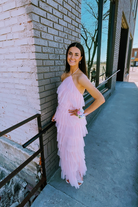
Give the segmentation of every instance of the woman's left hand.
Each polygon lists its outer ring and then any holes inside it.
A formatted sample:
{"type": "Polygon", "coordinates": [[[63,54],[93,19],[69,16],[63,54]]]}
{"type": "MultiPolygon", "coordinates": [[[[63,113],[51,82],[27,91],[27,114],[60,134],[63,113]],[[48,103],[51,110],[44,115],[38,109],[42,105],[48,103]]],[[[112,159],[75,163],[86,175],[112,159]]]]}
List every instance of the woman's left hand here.
{"type": "Polygon", "coordinates": [[[71,116],[75,115],[76,116],[78,111],[81,109],[77,109],[71,110],[70,109],[68,110],[71,116]]]}

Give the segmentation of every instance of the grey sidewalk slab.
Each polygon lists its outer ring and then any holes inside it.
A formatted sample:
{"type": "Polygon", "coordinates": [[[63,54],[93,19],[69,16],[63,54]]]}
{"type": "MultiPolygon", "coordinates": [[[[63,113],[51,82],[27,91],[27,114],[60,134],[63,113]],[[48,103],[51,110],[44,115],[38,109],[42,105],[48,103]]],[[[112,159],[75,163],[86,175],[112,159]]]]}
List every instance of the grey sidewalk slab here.
{"type": "Polygon", "coordinates": [[[58,169],[47,185],[32,205],[32,207],[62,207],[71,206],[79,207],[83,206],[92,207],[138,207],[138,89],[134,83],[122,82],[117,82],[115,91],[112,95],[106,102],[102,110],[94,122],[88,128],[89,133],[85,138],[85,150],[87,170],[86,176],[84,178],[84,182],[80,189],[76,189],[68,184],[60,178],[60,169],[58,169]]]}
{"type": "Polygon", "coordinates": [[[74,207],[85,207],[84,205],[74,199],[73,199],[69,196],[61,191],[56,189],[52,186],[48,184],[43,190],[39,196],[38,196],[36,201],[38,201],[32,204],[32,207],[37,207],[41,206],[46,207],[58,207],[62,206],[67,207],[73,206],[74,207]]]}

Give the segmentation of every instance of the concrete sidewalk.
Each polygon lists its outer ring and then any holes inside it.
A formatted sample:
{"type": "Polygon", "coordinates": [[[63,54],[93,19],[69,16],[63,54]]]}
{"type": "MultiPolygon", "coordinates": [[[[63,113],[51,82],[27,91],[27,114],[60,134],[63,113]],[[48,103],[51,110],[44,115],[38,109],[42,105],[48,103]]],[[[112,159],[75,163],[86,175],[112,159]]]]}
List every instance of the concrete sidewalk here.
{"type": "Polygon", "coordinates": [[[134,83],[122,82],[117,82],[115,91],[112,95],[106,102],[102,110],[96,119],[88,129],[89,133],[85,138],[85,151],[86,157],[87,173],[84,178],[84,182],[80,189],[76,189],[68,184],[60,178],[60,169],[56,172],[47,185],[36,199],[32,205],[32,207],[104,207],[138,207],[138,88],[134,83]]]}

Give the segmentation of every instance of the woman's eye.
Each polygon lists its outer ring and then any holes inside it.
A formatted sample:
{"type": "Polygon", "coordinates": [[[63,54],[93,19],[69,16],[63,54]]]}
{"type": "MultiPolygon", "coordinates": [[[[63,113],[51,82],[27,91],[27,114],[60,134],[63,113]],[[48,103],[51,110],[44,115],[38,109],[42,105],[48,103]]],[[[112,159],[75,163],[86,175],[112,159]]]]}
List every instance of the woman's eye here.
{"type": "MultiPolygon", "coordinates": [[[[69,55],[73,55],[70,51],[68,54],[69,55]]],[[[78,56],[78,54],[75,54],[75,56],[78,56]]]]}

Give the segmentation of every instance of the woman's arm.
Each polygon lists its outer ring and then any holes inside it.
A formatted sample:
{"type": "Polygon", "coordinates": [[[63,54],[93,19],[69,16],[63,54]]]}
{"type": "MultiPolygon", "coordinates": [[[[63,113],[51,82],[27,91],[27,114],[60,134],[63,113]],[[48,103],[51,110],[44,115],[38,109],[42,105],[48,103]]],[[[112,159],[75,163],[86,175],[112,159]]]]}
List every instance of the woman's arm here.
{"type": "Polygon", "coordinates": [[[85,109],[84,113],[87,115],[93,112],[94,111],[105,102],[105,98],[104,97],[97,88],[95,88],[87,77],[88,76],[86,76],[83,74],[79,76],[78,79],[78,83],[88,91],[95,100],[87,109],[85,109]]]}

